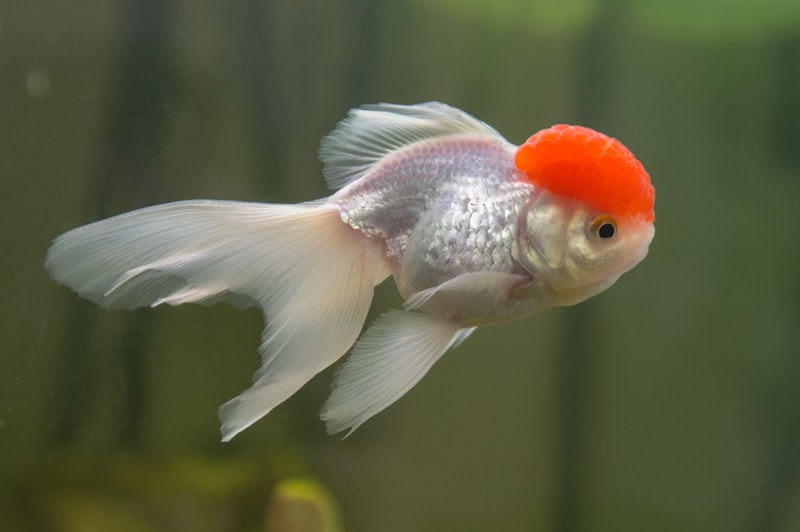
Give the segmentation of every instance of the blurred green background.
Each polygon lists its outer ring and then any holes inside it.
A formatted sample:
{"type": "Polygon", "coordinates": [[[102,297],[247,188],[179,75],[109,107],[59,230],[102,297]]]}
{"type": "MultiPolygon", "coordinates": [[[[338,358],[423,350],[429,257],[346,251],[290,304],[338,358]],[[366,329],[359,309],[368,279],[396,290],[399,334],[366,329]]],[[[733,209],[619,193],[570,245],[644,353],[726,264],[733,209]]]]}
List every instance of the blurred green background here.
{"type": "MultiPolygon", "coordinates": [[[[174,0],[74,0],[67,2],[4,2],[0,8],[0,167],[3,318],[0,323],[0,525],[3,531],[352,531],[356,532],[611,531],[791,532],[800,529],[800,2],[793,0],[414,0],[248,0],[225,2],[174,0]],[[220,444],[216,407],[250,385],[261,328],[261,315],[217,304],[113,313],[94,307],[48,279],[41,264],[51,239],[72,227],[146,205],[194,197],[294,203],[327,195],[316,154],[319,140],[354,106],[375,102],[415,103],[431,99],[454,105],[487,122],[517,144],[542,127],[561,122],[585,124],[621,139],[647,167],[657,191],[657,232],[649,257],[609,291],[577,307],[555,310],[525,321],[482,330],[441,360],[412,392],[343,441],[326,435],[316,415],[329,390],[330,370],[229,444],[220,444]],[[290,510],[282,503],[300,492],[309,496],[290,510]],[[280,488],[298,478],[303,489],[280,488]],[[299,511],[305,524],[288,524],[299,511]]],[[[372,315],[401,304],[391,282],[379,288],[372,315]]]]}

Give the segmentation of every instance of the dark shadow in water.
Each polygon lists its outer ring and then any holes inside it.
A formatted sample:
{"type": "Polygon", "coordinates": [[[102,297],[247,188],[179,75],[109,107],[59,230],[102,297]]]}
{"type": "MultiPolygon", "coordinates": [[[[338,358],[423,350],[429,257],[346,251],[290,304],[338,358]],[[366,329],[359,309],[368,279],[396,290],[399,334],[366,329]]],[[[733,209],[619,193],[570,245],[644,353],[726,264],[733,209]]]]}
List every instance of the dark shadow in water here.
{"type": "Polygon", "coordinates": [[[773,137],[770,144],[774,147],[776,159],[780,162],[789,165],[800,166],[800,148],[796,142],[800,136],[800,93],[800,35],[793,34],[777,41],[772,50],[774,61],[773,73],[775,77],[774,85],[777,91],[773,100],[774,106],[772,111],[773,121],[773,137]]]}
{"type": "MultiPolygon", "coordinates": [[[[171,106],[177,97],[177,86],[169,55],[169,44],[172,3],[167,0],[129,0],[120,40],[120,61],[110,105],[106,141],[101,145],[87,218],[99,219],[151,203],[158,178],[165,123],[171,106]]],[[[97,374],[87,366],[92,360],[92,339],[102,325],[96,312],[84,302],[75,300],[70,303],[68,310],[69,334],[63,345],[62,364],[53,407],[55,422],[50,435],[50,444],[55,447],[67,447],[77,444],[82,430],[96,404],[97,374]]],[[[152,316],[146,312],[133,312],[124,314],[116,353],[99,353],[120,360],[120,396],[113,437],[121,448],[134,448],[140,445],[144,393],[147,387],[146,354],[150,339],[152,316]]]]}
{"type": "MultiPolygon", "coordinates": [[[[754,517],[749,529],[755,532],[770,532],[784,529],[794,506],[797,502],[793,495],[800,480],[800,422],[795,408],[800,402],[800,356],[800,332],[796,331],[785,347],[785,356],[788,363],[782,375],[783,382],[764,382],[759,396],[766,452],[765,473],[761,481],[754,517]]],[[[800,176],[800,150],[797,144],[800,132],[800,36],[794,34],[775,43],[772,50],[776,92],[773,100],[772,117],[772,145],[776,161],[787,170],[782,175],[800,176]]],[[[800,285],[795,277],[795,284],[786,289],[794,294],[795,309],[789,315],[800,316],[800,285]]],[[[796,243],[800,234],[797,225],[787,228],[789,234],[785,241],[796,243]]],[[[795,213],[795,222],[800,222],[800,217],[795,213]]]]}
{"type": "Polygon", "coordinates": [[[277,59],[273,49],[272,37],[278,30],[282,20],[269,15],[270,4],[261,0],[250,0],[231,4],[220,4],[215,11],[226,24],[225,34],[238,34],[240,38],[227,40],[221,44],[225,58],[226,74],[237,91],[241,91],[242,104],[239,110],[243,115],[243,123],[247,126],[246,141],[249,145],[249,155],[255,162],[255,184],[260,202],[285,195],[285,156],[287,152],[286,131],[291,120],[300,118],[291,116],[289,108],[282,102],[280,87],[286,81],[272,77],[281,70],[273,64],[277,59]]]}

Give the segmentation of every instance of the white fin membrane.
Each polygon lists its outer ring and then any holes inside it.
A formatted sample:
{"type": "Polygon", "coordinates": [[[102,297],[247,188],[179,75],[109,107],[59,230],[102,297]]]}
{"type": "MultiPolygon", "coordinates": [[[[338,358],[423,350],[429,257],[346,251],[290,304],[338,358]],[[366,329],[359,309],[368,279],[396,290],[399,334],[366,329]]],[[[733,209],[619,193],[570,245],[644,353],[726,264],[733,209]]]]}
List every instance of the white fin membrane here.
{"type": "Polygon", "coordinates": [[[348,436],[364,422],[396,401],[413,387],[448,349],[462,342],[474,329],[463,329],[455,322],[441,316],[409,311],[391,310],[377,318],[368,330],[356,342],[349,357],[337,370],[332,391],[320,414],[330,434],[348,430],[348,436]]]}
{"type": "Polygon", "coordinates": [[[242,306],[257,304],[265,313],[266,324],[259,349],[263,360],[251,387],[219,409],[223,442],[229,440],[297,391],[311,378],[346,353],[356,339],[364,323],[375,285],[390,274],[380,246],[342,223],[336,207],[319,203],[288,205],[211,201],[186,201],[146,208],[75,229],[55,239],[44,264],[53,278],[103,307],[127,309],[157,304],[208,303],[223,300],[242,306]]]}
{"type": "Polygon", "coordinates": [[[413,293],[408,297],[403,306],[405,310],[414,310],[421,309],[429,312],[446,314],[448,309],[459,309],[469,310],[471,306],[485,309],[506,304],[514,288],[521,286],[531,281],[531,277],[519,274],[487,271],[489,272],[471,272],[462,274],[431,288],[413,293]]]}
{"type": "Polygon", "coordinates": [[[503,138],[497,131],[485,123],[456,108],[437,102],[429,102],[415,105],[379,104],[362,106],[351,110],[346,118],[339,122],[335,130],[322,140],[319,155],[324,165],[323,173],[329,187],[333,189],[341,188],[365,175],[374,164],[393,151],[425,139],[454,135],[482,135],[503,138]]]}

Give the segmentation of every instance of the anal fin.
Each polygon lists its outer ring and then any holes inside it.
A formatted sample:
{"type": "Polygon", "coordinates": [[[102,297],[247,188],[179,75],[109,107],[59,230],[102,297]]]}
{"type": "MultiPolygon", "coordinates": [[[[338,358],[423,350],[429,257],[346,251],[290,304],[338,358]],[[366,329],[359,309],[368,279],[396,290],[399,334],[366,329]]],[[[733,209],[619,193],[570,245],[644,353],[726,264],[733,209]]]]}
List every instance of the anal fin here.
{"type": "Polygon", "coordinates": [[[370,328],[356,342],[350,355],[336,375],[331,395],[322,409],[321,416],[330,434],[350,429],[348,435],[364,422],[396,401],[414,386],[449,348],[464,339],[472,331],[443,316],[409,311],[392,310],[377,318],[370,328]]]}

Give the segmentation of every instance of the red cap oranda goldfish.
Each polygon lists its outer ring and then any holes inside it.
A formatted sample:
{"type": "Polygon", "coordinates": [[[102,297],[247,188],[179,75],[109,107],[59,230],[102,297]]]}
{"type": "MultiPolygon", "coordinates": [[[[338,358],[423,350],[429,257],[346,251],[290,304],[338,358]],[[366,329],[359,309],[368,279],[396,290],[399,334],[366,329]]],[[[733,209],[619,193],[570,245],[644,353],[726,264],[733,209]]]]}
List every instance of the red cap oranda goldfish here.
{"type": "Polygon", "coordinates": [[[226,442],[291,396],[311,378],[350,351],[349,357],[336,373],[332,392],[320,414],[330,432],[351,431],[407,393],[446,351],[463,341],[476,327],[523,318],[553,307],[575,304],[606,289],[645,257],[654,234],[654,190],[642,165],[619,141],[582,126],[557,125],[536,133],[517,148],[491,127],[459,110],[438,102],[413,105],[378,104],[355,109],[322,141],[320,155],[327,184],[337,192],[325,199],[294,205],[201,200],[176,202],[142,209],[80,227],[57,237],[48,252],[45,265],[52,277],[103,307],[125,309],[163,304],[208,303],[223,300],[242,306],[258,305],[266,321],[260,348],[262,363],[249,389],[220,407],[222,438],[226,442]],[[405,304],[382,315],[360,336],[376,285],[392,275],[405,304]]]}

